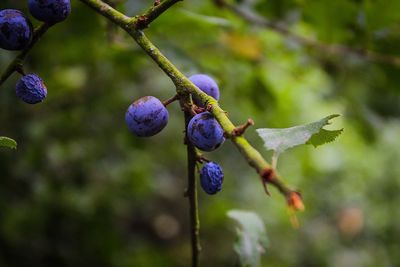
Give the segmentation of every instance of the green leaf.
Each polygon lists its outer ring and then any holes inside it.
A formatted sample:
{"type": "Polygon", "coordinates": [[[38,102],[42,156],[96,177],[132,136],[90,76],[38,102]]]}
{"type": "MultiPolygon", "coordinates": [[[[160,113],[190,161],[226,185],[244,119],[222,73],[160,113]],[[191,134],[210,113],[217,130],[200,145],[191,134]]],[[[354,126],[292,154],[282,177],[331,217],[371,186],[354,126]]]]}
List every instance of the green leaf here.
{"type": "Polygon", "coordinates": [[[237,235],[237,239],[234,245],[234,250],[238,255],[240,260],[241,266],[259,267],[261,260],[261,254],[265,252],[265,249],[268,245],[268,240],[263,222],[260,218],[256,213],[249,211],[231,210],[227,212],[227,216],[236,221],[241,227],[236,228],[237,235]]]}
{"type": "Polygon", "coordinates": [[[292,147],[304,144],[311,144],[316,147],[323,144],[334,141],[338,135],[339,136],[342,133],[343,129],[330,131],[322,128],[330,123],[330,120],[340,115],[333,114],[313,123],[286,128],[262,128],[256,130],[259,135],[264,141],[264,146],[269,150],[274,150],[277,155],[292,147]]]}
{"type": "Polygon", "coordinates": [[[16,149],[17,148],[17,144],[16,141],[10,138],[6,137],[1,137],[0,135],[0,147],[8,147],[12,149],[16,149]]]}
{"type": "Polygon", "coordinates": [[[313,135],[306,144],[310,144],[314,146],[315,147],[331,142],[333,142],[343,131],[343,129],[335,130],[331,130],[321,129],[319,133],[313,135]]]}

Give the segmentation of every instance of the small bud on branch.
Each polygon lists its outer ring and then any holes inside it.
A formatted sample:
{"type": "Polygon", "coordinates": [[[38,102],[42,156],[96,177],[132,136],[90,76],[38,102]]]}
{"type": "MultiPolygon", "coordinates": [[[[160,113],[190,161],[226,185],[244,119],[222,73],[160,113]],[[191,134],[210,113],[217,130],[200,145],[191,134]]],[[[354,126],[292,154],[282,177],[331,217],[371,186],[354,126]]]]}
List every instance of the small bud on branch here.
{"type": "Polygon", "coordinates": [[[302,198],[300,193],[295,191],[292,191],[287,197],[287,201],[289,208],[290,208],[296,211],[304,211],[305,207],[303,203],[302,198]]]}

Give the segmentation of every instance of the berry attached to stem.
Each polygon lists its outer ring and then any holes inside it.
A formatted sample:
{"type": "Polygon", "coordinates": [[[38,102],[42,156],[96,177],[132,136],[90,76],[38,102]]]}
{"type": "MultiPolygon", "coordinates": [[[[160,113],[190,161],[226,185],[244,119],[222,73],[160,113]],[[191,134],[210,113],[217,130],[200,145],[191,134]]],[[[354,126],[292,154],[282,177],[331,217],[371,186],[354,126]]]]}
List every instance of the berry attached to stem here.
{"type": "Polygon", "coordinates": [[[211,194],[215,194],[221,190],[224,176],[223,171],[219,164],[218,164],[214,162],[207,162],[202,168],[200,172],[200,182],[201,186],[206,193],[211,194]]]}
{"type": "Polygon", "coordinates": [[[203,112],[194,116],[189,122],[187,131],[187,135],[190,141],[198,148],[204,151],[210,151],[214,150],[220,146],[225,140],[224,136],[224,132],[220,125],[211,113],[207,112],[203,112]]]}
{"type": "Polygon", "coordinates": [[[12,9],[5,9],[0,11],[0,47],[7,50],[21,50],[28,46],[32,39],[33,30],[31,22],[25,16],[21,11],[12,9]]]}
{"type": "Polygon", "coordinates": [[[127,124],[130,131],[137,136],[142,137],[147,137],[152,136],[158,133],[167,125],[168,121],[169,115],[168,111],[160,100],[152,96],[146,96],[137,100],[130,105],[125,115],[125,120],[127,124]]]}
{"type": "Polygon", "coordinates": [[[16,94],[20,99],[29,104],[35,104],[41,102],[46,98],[47,94],[47,89],[43,82],[43,81],[38,75],[34,74],[28,74],[23,76],[22,76],[20,80],[17,82],[16,87],[16,94]]]}
{"type": "Polygon", "coordinates": [[[54,24],[62,21],[67,18],[71,11],[71,5],[70,0],[29,0],[28,2],[29,10],[33,17],[39,20],[45,22],[49,24],[54,24]]]}
{"type": "MultiPolygon", "coordinates": [[[[216,82],[210,76],[203,74],[196,74],[189,77],[189,80],[201,90],[218,101],[220,97],[219,87],[218,86],[216,82]]],[[[202,106],[201,102],[197,99],[195,98],[193,99],[196,105],[201,106],[202,106]]]]}

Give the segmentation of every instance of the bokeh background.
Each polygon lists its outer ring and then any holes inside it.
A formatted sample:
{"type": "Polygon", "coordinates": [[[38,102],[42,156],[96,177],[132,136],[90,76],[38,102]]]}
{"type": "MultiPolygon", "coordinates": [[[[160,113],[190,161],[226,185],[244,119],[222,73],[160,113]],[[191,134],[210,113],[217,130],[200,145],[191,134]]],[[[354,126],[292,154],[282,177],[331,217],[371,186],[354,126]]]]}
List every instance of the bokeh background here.
{"type": "MultiPolygon", "coordinates": [[[[257,124],[245,134],[268,160],[271,156],[253,129],[267,127],[286,127],[311,122],[333,113],[341,114],[332,127],[346,129],[334,143],[317,148],[303,146],[290,150],[280,157],[278,167],[288,184],[301,190],[307,210],[299,215],[300,229],[292,229],[283,197],[272,187],[270,197],[266,196],[257,176],[230,142],[206,156],[223,166],[225,173],[224,188],[218,195],[210,196],[199,190],[203,266],[236,266],[237,258],[232,248],[235,237],[235,223],[225,215],[229,209],[242,209],[256,211],[265,222],[270,245],[262,259],[262,266],[347,267],[400,266],[400,119],[400,67],[370,61],[350,53],[338,55],[303,45],[274,31],[252,25],[209,1],[187,0],[176,5],[154,22],[147,31],[148,36],[184,74],[206,73],[215,77],[221,88],[221,104],[235,123],[242,123],[251,116],[257,124]]],[[[0,135],[12,137],[18,141],[18,150],[0,149],[0,266],[189,266],[190,248],[187,199],[182,196],[186,185],[186,157],[183,142],[183,117],[177,104],[170,105],[170,122],[164,131],[151,138],[137,138],[129,133],[124,121],[124,114],[129,104],[141,96],[152,95],[164,100],[174,94],[174,85],[128,36],[78,1],[72,0],[73,12],[67,20],[51,29],[29,55],[25,69],[40,74],[48,88],[48,98],[41,105],[27,105],[16,98],[14,88],[19,75],[15,74],[0,88],[0,135]]],[[[235,3],[289,28],[297,34],[329,44],[338,43],[356,49],[367,49],[393,56],[400,55],[400,0],[320,0],[242,0],[235,3]]],[[[128,0],[117,7],[130,15],[140,14],[154,3],[148,0],[128,0]]],[[[1,0],[0,8],[19,8],[28,14],[26,0],[1,0]]],[[[0,69],[4,70],[16,53],[1,50],[0,69]]]]}

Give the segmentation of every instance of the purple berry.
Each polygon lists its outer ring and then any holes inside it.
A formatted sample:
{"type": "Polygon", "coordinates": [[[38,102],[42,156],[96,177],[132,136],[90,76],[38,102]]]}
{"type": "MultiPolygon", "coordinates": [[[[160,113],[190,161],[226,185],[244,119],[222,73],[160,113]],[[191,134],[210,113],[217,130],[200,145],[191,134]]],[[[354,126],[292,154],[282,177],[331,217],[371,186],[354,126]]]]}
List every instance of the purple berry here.
{"type": "Polygon", "coordinates": [[[152,136],[158,133],[167,125],[168,121],[169,115],[168,111],[160,100],[152,96],[145,96],[132,103],[129,107],[127,111],[125,116],[125,120],[127,124],[130,131],[134,134],[140,137],[147,137],[152,136]]]}
{"type": "Polygon", "coordinates": [[[29,74],[24,76],[17,82],[16,87],[16,94],[20,99],[29,104],[35,104],[41,102],[46,98],[47,94],[47,89],[43,82],[43,81],[38,75],[34,74],[29,74]]]}
{"type": "Polygon", "coordinates": [[[24,15],[21,11],[12,9],[6,9],[0,11],[0,47],[7,50],[21,50],[25,48],[30,42],[32,38],[32,34],[33,30],[30,22],[24,15]]]}
{"type": "MultiPolygon", "coordinates": [[[[218,101],[220,97],[220,94],[218,86],[214,80],[209,76],[204,74],[195,74],[188,78],[194,84],[201,90],[218,101]]],[[[194,99],[195,103],[200,106],[202,106],[202,104],[196,99],[194,99]]]]}
{"type": "Polygon", "coordinates": [[[71,11],[71,5],[70,0],[29,0],[28,4],[30,13],[32,14],[32,16],[41,21],[51,24],[57,23],[62,21],[67,18],[71,11]]]}
{"type": "Polygon", "coordinates": [[[200,180],[201,186],[206,193],[211,194],[215,194],[221,190],[224,176],[223,171],[219,164],[212,162],[210,162],[205,164],[202,168],[200,172],[200,180]]]}
{"type": "Polygon", "coordinates": [[[211,113],[207,112],[203,112],[194,116],[189,122],[187,131],[187,135],[190,141],[198,148],[204,151],[210,151],[214,150],[220,146],[225,140],[224,136],[224,132],[220,125],[211,113]]]}

